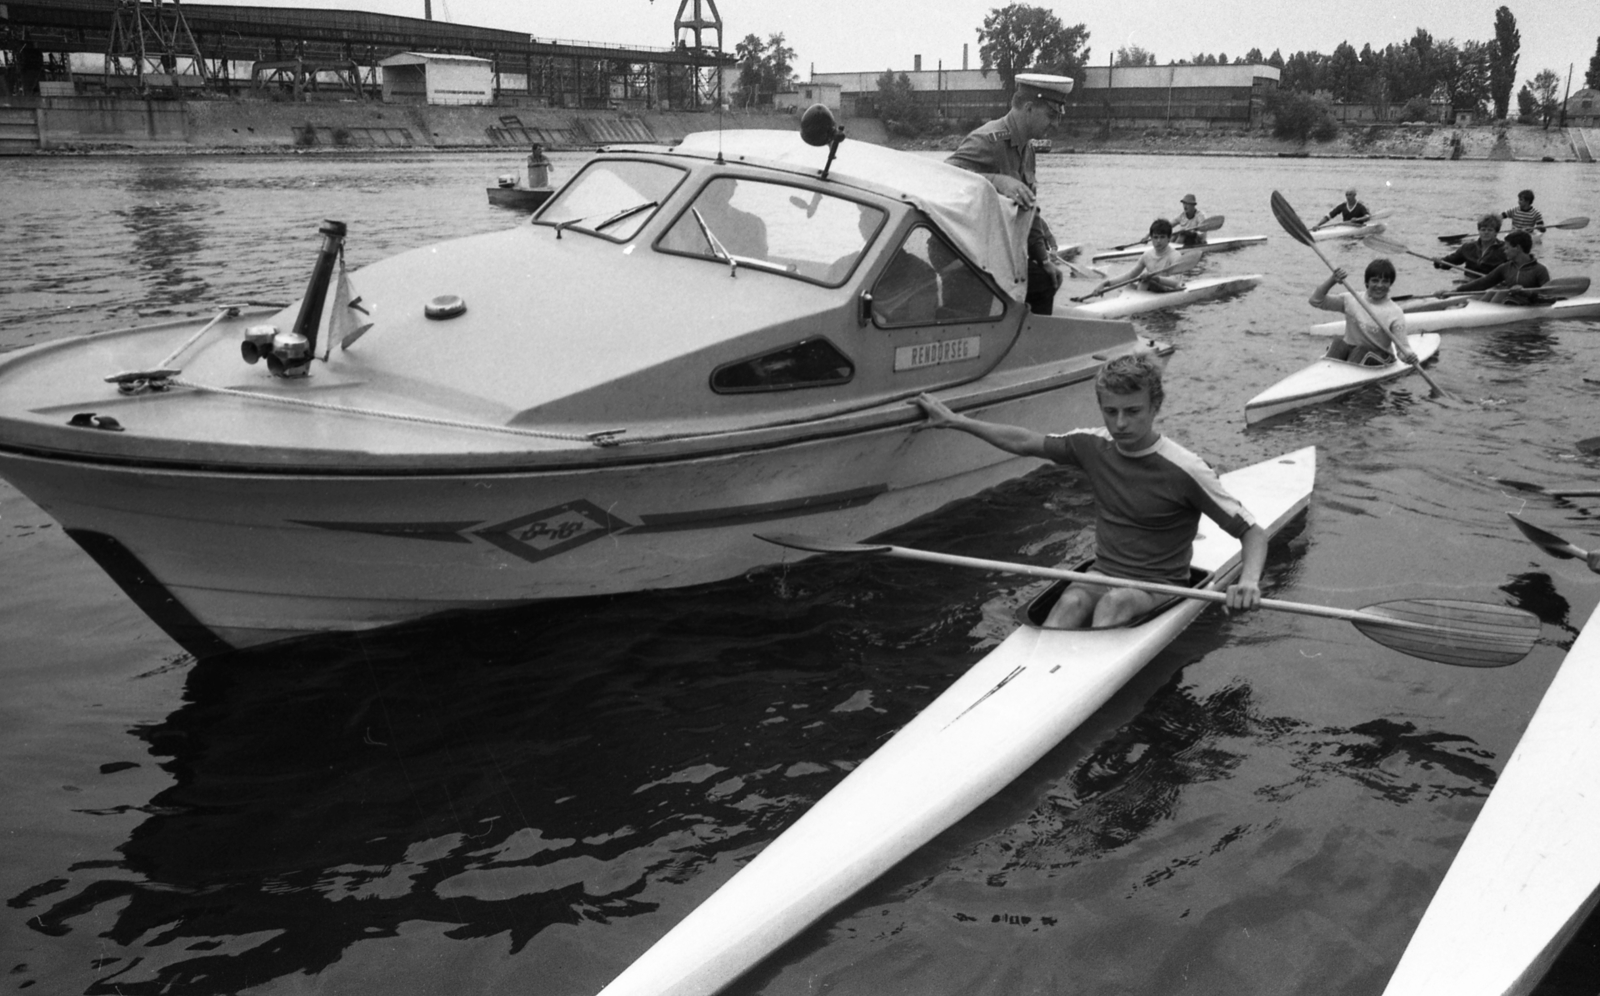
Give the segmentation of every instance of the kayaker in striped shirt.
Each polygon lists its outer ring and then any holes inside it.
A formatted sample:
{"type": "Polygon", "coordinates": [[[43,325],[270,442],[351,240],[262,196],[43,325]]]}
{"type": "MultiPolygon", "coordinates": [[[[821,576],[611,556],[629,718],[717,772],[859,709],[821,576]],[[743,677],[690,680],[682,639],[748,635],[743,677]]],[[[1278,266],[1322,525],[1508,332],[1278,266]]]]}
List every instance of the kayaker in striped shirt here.
{"type": "MultiPolygon", "coordinates": [[[[1022,427],[986,422],[955,413],[925,392],[913,400],[928,418],[928,427],[959,429],[1011,454],[1045,459],[1083,469],[1096,502],[1096,572],[1113,577],[1188,586],[1192,548],[1202,513],[1242,542],[1242,574],[1226,591],[1229,610],[1256,609],[1261,602],[1260,579],[1268,547],[1267,535],[1245,507],[1224,489],[1212,468],[1191,452],[1158,432],[1154,426],[1164,398],[1160,368],[1152,356],[1141,353],[1115,357],[1103,366],[1094,385],[1105,427],[1049,435],[1022,427]]],[[[1121,626],[1165,604],[1168,596],[1137,589],[1075,582],[1067,588],[1043,624],[1048,628],[1073,629],[1121,626]]]]}
{"type": "Polygon", "coordinates": [[[1530,189],[1524,189],[1518,193],[1518,207],[1501,213],[1501,217],[1510,220],[1514,231],[1535,232],[1545,232],[1545,223],[1541,213],[1533,208],[1534,192],[1530,189]]]}

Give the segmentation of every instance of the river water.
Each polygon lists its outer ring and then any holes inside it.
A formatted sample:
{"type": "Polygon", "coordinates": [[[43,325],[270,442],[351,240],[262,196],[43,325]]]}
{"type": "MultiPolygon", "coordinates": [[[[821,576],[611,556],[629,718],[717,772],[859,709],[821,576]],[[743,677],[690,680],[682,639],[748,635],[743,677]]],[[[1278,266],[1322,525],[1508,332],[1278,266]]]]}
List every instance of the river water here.
{"type": "MultiPolygon", "coordinates": [[[[143,616],[41,510],[0,482],[0,899],[0,947],[8,988],[56,994],[592,994],[1001,638],[1034,583],[907,562],[805,562],[710,587],[518,610],[459,625],[324,640],[197,665],[143,616]]],[[[1466,671],[1399,656],[1338,622],[1263,612],[1237,619],[1210,612],[1082,728],[1008,789],[858,895],[730,990],[737,994],[1377,994],[1577,631],[1600,600],[1600,578],[1522,541],[1504,515],[1516,511],[1586,547],[1600,542],[1593,508],[1511,490],[1494,479],[1594,484],[1598,463],[1576,444],[1600,433],[1600,322],[1448,333],[1433,375],[1459,400],[1433,402],[1415,378],[1246,431],[1244,400],[1317,355],[1306,298],[1326,269],[1280,231],[1267,206],[1274,188],[1314,220],[1353,183],[1373,209],[1393,209],[1389,234],[1422,251],[1531,186],[1548,220],[1600,211],[1600,169],[1576,164],[1048,155],[1041,160],[1041,201],[1063,241],[1129,243],[1189,192],[1228,221],[1220,234],[1269,234],[1268,244],[1208,258],[1207,273],[1264,273],[1253,292],[1138,323],[1174,345],[1162,428],[1224,469],[1316,443],[1320,484],[1303,528],[1271,552],[1269,595],[1348,607],[1428,595],[1517,604],[1543,619],[1541,644],[1514,668],[1466,671]]],[[[347,221],[354,266],[422,243],[519,224],[520,216],[487,206],[483,188],[516,157],[412,155],[27,158],[0,168],[0,350],[244,300],[293,300],[310,272],[322,218],[347,221]]],[[[1075,472],[1047,468],[892,534],[896,542],[1001,559],[1069,558],[1091,542],[1087,496],[1075,472]]],[[[1550,232],[1540,255],[1556,275],[1600,276],[1600,245],[1593,230],[1550,232]]],[[[1594,996],[1600,973],[1593,923],[1538,992],[1594,996]]],[[[1426,261],[1402,256],[1397,294],[1445,286],[1426,261]]],[[[1359,273],[1370,252],[1331,243],[1329,255],[1359,273]]],[[[554,156],[562,180],[583,157],[554,156]]]]}

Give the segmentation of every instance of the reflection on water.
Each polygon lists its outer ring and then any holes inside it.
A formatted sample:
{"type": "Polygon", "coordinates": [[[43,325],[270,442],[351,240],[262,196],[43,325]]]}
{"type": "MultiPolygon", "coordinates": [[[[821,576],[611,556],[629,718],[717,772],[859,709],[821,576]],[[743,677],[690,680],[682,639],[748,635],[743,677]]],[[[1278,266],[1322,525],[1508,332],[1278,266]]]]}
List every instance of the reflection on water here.
{"type": "MultiPolygon", "coordinates": [[[[579,602],[303,644],[189,665],[182,690],[112,729],[83,720],[127,689],[107,661],[158,674],[176,654],[38,510],[1,491],[0,573],[24,554],[66,589],[105,588],[101,612],[58,611],[49,600],[0,601],[0,654],[11,695],[0,708],[0,785],[30,800],[29,822],[4,826],[20,857],[0,864],[1,934],[14,987],[52,993],[594,992],[1010,631],[1034,581],[887,559],[806,561],[704,589],[579,602]]],[[[1319,447],[1319,488],[1302,533],[1274,546],[1267,583],[1275,596],[1351,607],[1407,597],[1461,597],[1523,606],[1550,627],[1527,662],[1497,671],[1455,669],[1398,657],[1341,623],[1262,612],[1240,620],[1209,613],[1041,764],[732,989],[733,995],[1291,991],[1339,996],[1377,992],[1598,590],[1580,564],[1551,561],[1507,526],[1508,510],[1593,547],[1600,539],[1591,505],[1509,490],[1496,477],[1550,484],[1595,480],[1600,458],[1580,451],[1600,363],[1592,322],[1448,334],[1433,374],[1460,400],[1436,402],[1411,377],[1244,431],[1243,400],[1316,356],[1305,298],[1327,270],[1281,236],[1265,197],[1277,185],[1298,205],[1335,200],[1353,168],[1383,171],[1396,236],[1421,245],[1467,201],[1503,202],[1518,164],[1289,162],[1052,156],[1041,159],[1042,200],[1057,231],[1092,248],[1124,242],[1158,204],[1194,188],[1228,215],[1228,233],[1271,235],[1272,244],[1207,258],[1205,274],[1266,273],[1247,295],[1139,320],[1140,329],[1174,343],[1162,429],[1226,469],[1312,443],[1319,447]]],[[[348,222],[351,267],[434,241],[523,223],[488,206],[484,189],[511,159],[405,154],[360,157],[156,157],[20,160],[0,173],[0,350],[239,300],[292,300],[304,286],[325,217],[348,222]]],[[[1092,549],[1092,505],[1076,473],[1046,469],[895,532],[900,544],[1042,565],[1083,559],[1092,549]]],[[[1538,993],[1592,996],[1594,927],[1538,993]]],[[[1600,173],[1547,166],[1540,202],[1593,203],[1600,173]]],[[[1561,265],[1583,273],[1600,266],[1596,244],[1558,232],[1561,265]]],[[[1426,293],[1439,278],[1422,260],[1398,259],[1408,289],[1426,293]]],[[[1344,244],[1326,250],[1343,266],[1365,265],[1367,250],[1344,244]]],[[[563,177],[582,159],[557,156],[563,177]]]]}

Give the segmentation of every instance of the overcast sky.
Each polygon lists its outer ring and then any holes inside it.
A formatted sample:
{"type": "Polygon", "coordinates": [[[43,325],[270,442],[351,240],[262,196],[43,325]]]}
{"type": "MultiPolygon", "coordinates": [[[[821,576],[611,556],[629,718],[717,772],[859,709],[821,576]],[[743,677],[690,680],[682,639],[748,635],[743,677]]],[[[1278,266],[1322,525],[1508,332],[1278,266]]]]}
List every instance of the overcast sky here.
{"type": "MultiPolygon", "coordinates": [[[[1160,61],[1224,52],[1232,59],[1257,46],[1266,54],[1314,49],[1328,54],[1342,41],[1379,48],[1409,38],[1420,25],[1438,39],[1489,41],[1493,36],[1494,13],[1504,0],[1216,0],[1188,4],[1162,0],[1114,0],[1098,3],[1043,3],[1067,24],[1087,24],[1091,62],[1101,65],[1119,47],[1137,45],[1154,52],[1160,61]]],[[[801,73],[911,69],[914,55],[922,55],[924,69],[961,67],[963,43],[969,45],[970,66],[978,68],[976,31],[988,11],[1004,5],[996,0],[713,0],[724,21],[726,51],[752,32],[763,38],[780,31],[797,54],[796,67],[801,73]]],[[[542,39],[568,39],[669,47],[680,0],[432,0],[434,19],[524,32],[542,39]]],[[[1600,36],[1600,0],[1510,0],[1521,36],[1519,84],[1544,68],[1556,69],[1565,84],[1569,63],[1574,64],[1573,89],[1579,88],[1600,36]]],[[[423,17],[424,0],[299,0],[206,0],[276,7],[316,6],[423,17]]]]}

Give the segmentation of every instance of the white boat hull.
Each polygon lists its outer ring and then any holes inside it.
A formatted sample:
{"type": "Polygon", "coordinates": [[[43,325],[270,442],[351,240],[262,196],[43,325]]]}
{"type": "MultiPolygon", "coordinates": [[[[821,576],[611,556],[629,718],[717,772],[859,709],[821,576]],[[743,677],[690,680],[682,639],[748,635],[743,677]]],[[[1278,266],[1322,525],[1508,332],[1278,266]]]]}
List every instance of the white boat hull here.
{"type": "Polygon", "coordinates": [[[1600,795],[1595,783],[1600,767],[1600,614],[1597,610],[1573,644],[1423,916],[1385,991],[1386,996],[1520,996],[1531,993],[1600,898],[1600,795]]]}
{"type": "MultiPolygon", "coordinates": [[[[1407,332],[1432,332],[1501,326],[1519,322],[1558,319],[1578,320],[1600,318],[1600,296],[1582,296],[1558,301],[1548,304],[1524,305],[1497,303],[1471,300],[1451,306],[1445,298],[1438,309],[1406,310],[1407,332]]],[[[1309,331],[1315,334],[1333,335],[1343,330],[1343,320],[1312,325],[1309,331]]],[[[1414,299],[1402,305],[1423,303],[1414,299]]]]}
{"type": "MultiPolygon", "coordinates": [[[[1199,614],[1206,603],[1185,599],[1144,624],[1130,629],[1091,631],[1044,630],[1026,624],[1017,629],[730,880],[604,989],[601,996],[704,996],[716,992],[834,907],[1002,789],[1087,719],[1199,614]]],[[[1315,449],[1308,448],[1225,475],[1222,480],[1271,534],[1306,507],[1314,481],[1315,449]]],[[[1223,588],[1238,571],[1239,543],[1207,518],[1194,545],[1193,566],[1214,573],[1208,587],[1223,588]]]]}
{"type": "Polygon", "coordinates": [[[1163,310],[1169,310],[1197,302],[1243,292],[1256,286],[1264,279],[1259,273],[1232,277],[1212,277],[1189,281],[1183,289],[1164,293],[1145,290],[1131,285],[1111,294],[1086,302],[1058,308],[1058,314],[1090,318],[1117,319],[1163,310]]]}
{"type": "MultiPolygon", "coordinates": [[[[1302,408],[1332,400],[1367,386],[1395,379],[1413,372],[1411,365],[1398,360],[1386,366],[1367,366],[1323,357],[1274,384],[1247,402],[1245,410],[1247,425],[1302,408]]],[[[1421,362],[1426,362],[1437,353],[1441,341],[1436,333],[1411,334],[1407,340],[1421,362]]]]}
{"type": "Polygon", "coordinates": [[[1382,222],[1376,222],[1369,224],[1360,225],[1346,224],[1333,224],[1311,232],[1313,239],[1318,242],[1346,239],[1357,239],[1372,235],[1379,234],[1386,230],[1386,224],[1382,222]]]}
{"type": "MultiPolygon", "coordinates": [[[[1184,251],[1198,250],[1207,253],[1238,249],[1246,246],[1265,243],[1268,237],[1263,235],[1212,238],[1204,243],[1192,246],[1178,246],[1184,251]]],[[[1095,254],[1090,258],[1094,262],[1130,260],[1136,259],[1148,248],[1145,244],[1136,247],[1119,250],[1110,250],[1095,254]]]]}

